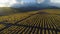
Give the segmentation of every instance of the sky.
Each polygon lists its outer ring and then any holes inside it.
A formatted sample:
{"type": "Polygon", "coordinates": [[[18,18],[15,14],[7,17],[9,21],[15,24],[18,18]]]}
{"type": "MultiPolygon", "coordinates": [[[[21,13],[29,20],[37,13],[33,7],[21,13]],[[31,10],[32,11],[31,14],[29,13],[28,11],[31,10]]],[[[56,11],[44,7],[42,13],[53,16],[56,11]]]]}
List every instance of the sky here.
{"type": "Polygon", "coordinates": [[[36,1],[39,5],[40,4],[44,2],[48,3],[47,2],[49,1],[49,4],[55,6],[60,6],[60,0],[4,0],[0,0],[0,7],[11,7],[13,4],[13,6],[23,5],[29,3],[36,3],[36,1]],[[19,5],[17,5],[17,4],[18,4],[19,5]]]}

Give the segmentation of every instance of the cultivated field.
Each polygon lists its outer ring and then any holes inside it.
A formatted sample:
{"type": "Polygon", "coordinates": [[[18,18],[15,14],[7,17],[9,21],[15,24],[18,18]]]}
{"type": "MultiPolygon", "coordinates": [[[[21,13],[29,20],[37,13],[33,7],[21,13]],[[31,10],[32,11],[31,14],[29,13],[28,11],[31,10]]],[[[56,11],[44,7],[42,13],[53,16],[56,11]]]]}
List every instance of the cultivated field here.
{"type": "Polygon", "coordinates": [[[45,9],[45,10],[31,11],[30,12],[18,13],[10,15],[4,16],[0,16],[0,34],[60,34],[60,9],[45,9]]]}

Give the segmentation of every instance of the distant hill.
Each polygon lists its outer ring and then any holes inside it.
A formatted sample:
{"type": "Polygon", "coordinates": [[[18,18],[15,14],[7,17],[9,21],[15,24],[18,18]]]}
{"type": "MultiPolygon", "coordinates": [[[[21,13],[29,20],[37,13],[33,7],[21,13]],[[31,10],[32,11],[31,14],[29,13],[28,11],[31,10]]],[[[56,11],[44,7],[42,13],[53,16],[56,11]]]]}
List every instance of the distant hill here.
{"type": "Polygon", "coordinates": [[[0,16],[3,15],[7,15],[15,13],[16,13],[18,12],[10,7],[3,7],[1,8],[0,9],[0,16]]]}

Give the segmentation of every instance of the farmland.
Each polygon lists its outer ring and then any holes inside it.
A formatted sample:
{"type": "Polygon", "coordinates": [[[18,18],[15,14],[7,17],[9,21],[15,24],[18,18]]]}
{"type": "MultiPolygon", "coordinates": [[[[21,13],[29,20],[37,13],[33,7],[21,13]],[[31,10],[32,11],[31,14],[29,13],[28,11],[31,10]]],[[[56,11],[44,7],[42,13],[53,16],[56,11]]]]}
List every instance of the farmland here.
{"type": "Polygon", "coordinates": [[[46,10],[41,10],[35,11],[31,12],[33,11],[22,13],[18,13],[10,15],[4,16],[0,16],[0,34],[60,34],[60,9],[44,9],[46,10]]]}

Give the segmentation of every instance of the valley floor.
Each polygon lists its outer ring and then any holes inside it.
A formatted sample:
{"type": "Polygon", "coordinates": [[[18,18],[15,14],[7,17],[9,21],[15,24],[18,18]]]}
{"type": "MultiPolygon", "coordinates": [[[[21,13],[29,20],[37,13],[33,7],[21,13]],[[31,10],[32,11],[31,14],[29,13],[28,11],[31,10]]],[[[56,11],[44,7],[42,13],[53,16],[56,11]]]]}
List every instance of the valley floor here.
{"type": "Polygon", "coordinates": [[[18,13],[18,14],[9,15],[9,16],[2,16],[0,17],[0,34],[60,34],[60,12],[56,12],[57,10],[56,11],[54,9],[53,10],[50,9],[50,10],[39,10],[39,11],[35,11],[35,12],[18,13]],[[47,11],[49,11],[48,13],[47,11]],[[51,10],[51,12],[50,11],[51,10]],[[55,12],[54,11],[55,11],[55,12]]]}

